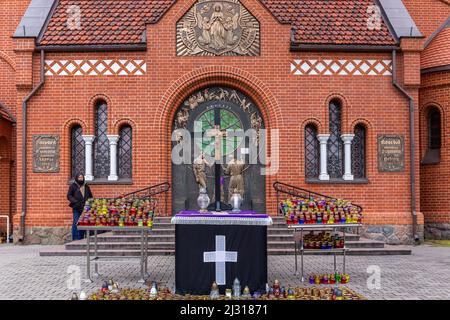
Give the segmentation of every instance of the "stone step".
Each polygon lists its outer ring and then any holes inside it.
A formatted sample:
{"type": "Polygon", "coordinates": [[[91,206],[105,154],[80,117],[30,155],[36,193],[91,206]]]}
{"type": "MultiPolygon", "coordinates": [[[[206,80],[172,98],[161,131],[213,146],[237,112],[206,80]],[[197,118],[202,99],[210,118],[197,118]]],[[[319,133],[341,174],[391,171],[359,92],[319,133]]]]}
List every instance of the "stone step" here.
{"type": "MultiPolygon", "coordinates": [[[[346,255],[355,256],[372,256],[395,255],[411,255],[412,251],[410,246],[404,246],[396,245],[394,246],[386,246],[383,248],[349,248],[346,253],[346,255]]],[[[268,255],[294,255],[294,249],[268,249],[268,255]]],[[[305,252],[305,255],[333,255],[333,252],[305,252]]]]}
{"type": "MultiPolygon", "coordinates": [[[[160,226],[155,224],[155,228],[151,231],[150,235],[175,235],[175,227],[164,227],[164,228],[160,226]]],[[[289,229],[284,226],[279,227],[275,227],[273,228],[269,227],[267,231],[269,235],[274,235],[278,234],[283,235],[290,235],[294,234],[293,230],[289,229]]],[[[132,235],[139,236],[141,232],[119,231],[114,231],[112,234],[115,236],[121,236],[132,235]]],[[[361,237],[359,235],[355,234],[346,233],[346,240],[358,241],[361,237]]],[[[341,235],[342,237],[342,233],[338,233],[341,235]]]]}
{"type": "Polygon", "coordinates": [[[154,224],[153,229],[175,229],[175,225],[171,224],[170,221],[166,222],[156,222],[155,220],[154,224]]]}
{"type": "MultiPolygon", "coordinates": [[[[346,254],[352,256],[370,256],[393,255],[411,255],[411,247],[405,246],[387,246],[384,248],[359,248],[349,249],[346,254]]],[[[83,250],[65,250],[64,245],[59,248],[44,249],[40,251],[40,256],[85,256],[86,252],[83,250]]],[[[99,251],[99,255],[108,257],[121,256],[119,257],[128,256],[136,257],[140,255],[140,250],[120,250],[105,250],[99,251]]],[[[153,249],[148,251],[148,256],[175,255],[175,250],[160,249],[153,249]]],[[[268,249],[268,255],[272,256],[275,255],[294,255],[294,249],[268,249]]],[[[321,253],[306,252],[305,255],[331,255],[331,252],[321,253]]]]}
{"type": "MultiPolygon", "coordinates": [[[[97,246],[99,251],[114,250],[122,250],[124,251],[133,250],[140,251],[141,244],[137,242],[100,242],[97,246]]],[[[149,242],[148,247],[149,245],[149,250],[158,249],[168,249],[175,250],[175,242],[149,242]]],[[[73,242],[65,245],[66,250],[86,250],[86,242],[73,242]]],[[[94,248],[92,245],[92,249],[94,248]]]]}
{"type": "MultiPolygon", "coordinates": [[[[117,235],[111,233],[99,234],[97,238],[98,243],[109,242],[141,242],[141,236],[133,234],[117,235]]],[[[168,241],[175,242],[175,233],[169,234],[153,234],[153,233],[149,235],[149,242],[163,242],[168,241]]],[[[272,241],[282,241],[293,242],[293,234],[268,234],[267,238],[269,242],[272,241]]],[[[91,236],[91,243],[95,242],[94,241],[94,237],[91,236]]],[[[87,240],[78,240],[84,243],[87,240]]]]}
{"type": "MultiPolygon", "coordinates": [[[[103,241],[97,243],[98,250],[140,250],[141,245],[139,241],[127,241],[123,242],[115,241],[103,241]]],[[[373,249],[378,248],[384,248],[384,242],[365,240],[363,241],[347,241],[347,248],[352,249],[369,248],[373,249]]],[[[278,240],[279,236],[274,239],[276,240],[269,240],[267,244],[268,249],[280,249],[293,250],[294,246],[292,239],[291,240],[285,239],[278,240]]],[[[173,237],[171,241],[165,241],[166,239],[162,238],[148,244],[150,249],[175,249],[175,241],[173,237]]],[[[67,250],[86,250],[86,240],[80,240],[64,245],[67,250]]],[[[132,239],[134,237],[128,237],[126,240],[132,239]]],[[[125,237],[120,237],[123,241],[125,237]]],[[[117,241],[121,239],[113,239],[117,241]]]]}
{"type": "MultiPolygon", "coordinates": [[[[98,243],[112,242],[135,243],[140,243],[141,239],[139,235],[132,234],[132,235],[127,234],[123,235],[114,235],[110,233],[109,234],[99,235],[97,239],[98,243]]],[[[175,233],[169,234],[153,234],[149,235],[149,242],[175,242],[175,233]]],[[[91,244],[94,244],[94,239],[95,238],[91,237],[91,244]]],[[[83,242],[81,243],[86,243],[86,240],[79,240],[83,242]]]]}
{"type": "MultiPolygon", "coordinates": [[[[61,248],[53,249],[44,249],[40,251],[40,256],[45,256],[49,257],[54,256],[62,257],[67,256],[86,256],[86,250],[65,250],[63,246],[61,248]]],[[[121,250],[106,250],[98,251],[100,256],[109,257],[140,257],[140,250],[125,250],[119,249],[121,250]]],[[[153,249],[148,251],[148,256],[158,256],[175,255],[175,250],[173,249],[153,249]]],[[[91,251],[92,256],[94,253],[94,251],[91,251]]]]}

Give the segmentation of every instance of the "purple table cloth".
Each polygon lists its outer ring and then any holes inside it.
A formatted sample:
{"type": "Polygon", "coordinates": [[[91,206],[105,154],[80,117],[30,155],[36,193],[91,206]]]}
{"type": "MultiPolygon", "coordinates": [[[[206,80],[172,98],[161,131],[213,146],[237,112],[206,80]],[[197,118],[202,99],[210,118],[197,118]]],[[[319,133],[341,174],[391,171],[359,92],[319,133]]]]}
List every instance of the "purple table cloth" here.
{"type": "Polygon", "coordinates": [[[267,226],[273,223],[272,219],[269,215],[265,214],[261,214],[253,211],[242,211],[238,213],[232,212],[214,212],[202,213],[198,211],[181,211],[172,218],[171,223],[174,224],[203,224],[226,225],[263,225],[267,226]]]}

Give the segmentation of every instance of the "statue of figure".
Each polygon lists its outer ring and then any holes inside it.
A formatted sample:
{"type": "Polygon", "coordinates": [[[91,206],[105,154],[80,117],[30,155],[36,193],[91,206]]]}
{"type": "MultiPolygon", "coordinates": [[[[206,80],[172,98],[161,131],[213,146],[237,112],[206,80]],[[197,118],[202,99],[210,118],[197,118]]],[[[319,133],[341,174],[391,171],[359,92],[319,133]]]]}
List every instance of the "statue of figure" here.
{"type": "Polygon", "coordinates": [[[199,93],[195,95],[195,94],[190,96],[186,102],[185,100],[185,106],[190,108],[188,109],[192,110],[195,109],[201,103],[205,101],[205,100],[201,92],[199,92],[199,93]]]}
{"type": "Polygon", "coordinates": [[[178,111],[176,118],[176,127],[179,128],[185,128],[188,120],[189,120],[189,111],[185,109],[182,108],[180,111],[178,111]]]}
{"type": "Polygon", "coordinates": [[[260,140],[260,130],[262,127],[262,120],[260,116],[255,112],[251,115],[251,126],[256,132],[256,142],[255,140],[256,145],[258,145],[260,140]]]}
{"type": "Polygon", "coordinates": [[[243,111],[248,113],[250,112],[251,102],[248,102],[248,104],[245,97],[240,101],[241,103],[241,107],[243,110],[243,111]]]}
{"type": "Polygon", "coordinates": [[[231,196],[232,198],[233,193],[239,193],[243,200],[245,190],[244,185],[243,173],[245,165],[243,161],[233,158],[229,163],[224,169],[225,174],[230,175],[230,180],[228,188],[228,199],[230,202],[231,196]]]}
{"type": "Polygon", "coordinates": [[[205,16],[203,19],[201,14],[200,13],[198,18],[201,20],[200,29],[202,29],[202,34],[199,38],[198,40],[202,45],[206,45],[210,44],[211,40],[210,33],[211,28],[211,24],[209,18],[205,16]]]}
{"type": "Polygon", "coordinates": [[[206,166],[207,164],[210,168],[212,166],[205,158],[204,153],[202,153],[194,160],[193,167],[194,175],[197,183],[199,186],[199,188],[207,188],[206,177],[206,166]]]}
{"type": "Polygon", "coordinates": [[[238,37],[234,35],[234,31],[238,26],[238,22],[239,14],[234,15],[236,16],[231,17],[227,17],[224,26],[226,33],[225,41],[228,46],[232,46],[236,44],[239,40],[239,38],[238,37]]]}
{"type": "Polygon", "coordinates": [[[222,11],[223,7],[220,3],[214,4],[214,11],[211,17],[211,46],[217,50],[224,49],[226,46],[225,40],[226,36],[225,32],[226,32],[224,25],[225,24],[224,15],[222,11]]]}

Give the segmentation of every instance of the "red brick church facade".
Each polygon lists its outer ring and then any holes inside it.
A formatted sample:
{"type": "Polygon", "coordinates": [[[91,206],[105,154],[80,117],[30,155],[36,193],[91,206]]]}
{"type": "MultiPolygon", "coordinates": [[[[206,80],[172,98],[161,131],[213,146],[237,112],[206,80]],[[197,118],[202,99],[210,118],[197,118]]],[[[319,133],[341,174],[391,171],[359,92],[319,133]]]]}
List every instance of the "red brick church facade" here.
{"type": "MultiPolygon", "coordinates": [[[[364,208],[364,235],[394,244],[407,243],[426,237],[450,238],[450,156],[448,127],[450,102],[450,3],[446,0],[353,0],[349,1],[293,0],[177,0],[107,0],[103,1],[73,0],[4,0],[0,9],[0,215],[10,215],[16,243],[59,243],[68,237],[73,216],[65,198],[68,185],[75,170],[91,171],[91,185],[95,196],[110,197],[165,181],[172,183],[171,136],[179,108],[193,94],[210,87],[225,87],[235,90],[252,101],[259,111],[266,130],[279,132],[279,168],[277,174],[265,176],[265,206],[268,213],[276,214],[276,201],[273,183],[279,181],[339,198],[350,199],[364,208]],[[225,52],[202,51],[200,21],[193,12],[204,15],[217,9],[217,16],[228,10],[241,19],[242,36],[238,47],[225,52]],[[343,151],[346,142],[360,147],[352,147],[351,172],[347,172],[342,158],[340,177],[320,167],[320,158],[306,160],[307,143],[312,143],[318,151],[322,140],[329,144],[334,115],[330,111],[337,104],[339,109],[339,143],[343,151]],[[59,154],[58,167],[44,172],[37,170],[33,159],[36,139],[43,136],[57,138],[59,154]],[[403,163],[400,170],[382,170],[379,157],[383,137],[394,137],[403,141],[403,163]],[[119,168],[113,172],[108,157],[86,147],[94,140],[93,149],[103,143],[110,154],[115,152],[110,145],[129,152],[129,160],[117,160],[119,168]],[[81,147],[84,158],[80,163],[74,153],[81,147]],[[132,136],[131,148],[124,145],[125,135],[132,136]],[[101,161],[107,164],[108,172],[101,173],[101,161]],[[86,156],[91,158],[92,170],[86,167],[86,156]],[[410,114],[415,120],[410,127],[410,114]],[[198,21],[194,28],[189,21],[198,21]],[[379,9],[380,21],[375,20],[379,9]],[[403,20],[398,22],[399,11],[403,20]]],[[[205,18],[203,33],[212,22],[205,18]]],[[[172,199],[170,194],[168,214],[172,213],[172,199]]],[[[0,230],[5,229],[4,221],[0,220],[0,230]]]]}

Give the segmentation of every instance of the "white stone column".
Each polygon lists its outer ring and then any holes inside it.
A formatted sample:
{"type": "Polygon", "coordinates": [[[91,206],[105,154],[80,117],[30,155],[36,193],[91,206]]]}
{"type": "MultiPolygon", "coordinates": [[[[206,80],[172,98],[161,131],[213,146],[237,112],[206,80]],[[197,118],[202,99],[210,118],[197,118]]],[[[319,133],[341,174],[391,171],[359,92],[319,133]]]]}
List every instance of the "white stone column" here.
{"type": "Polygon", "coordinates": [[[329,139],[330,135],[328,134],[318,134],[317,137],[320,143],[320,171],[319,180],[328,180],[330,179],[329,175],[327,171],[327,143],[329,139]]]}
{"type": "Polygon", "coordinates": [[[88,181],[93,181],[94,178],[93,173],[93,141],[95,140],[95,136],[89,135],[82,135],[83,139],[85,143],[85,180],[88,181]]]}
{"type": "Polygon", "coordinates": [[[110,174],[108,177],[108,181],[116,181],[118,180],[117,167],[117,144],[119,139],[119,135],[107,135],[110,145],[110,174]]]}
{"type": "Polygon", "coordinates": [[[355,135],[353,134],[342,134],[341,137],[344,143],[344,172],[343,179],[346,180],[353,180],[354,178],[353,174],[352,173],[351,163],[352,159],[351,150],[352,141],[353,141],[355,135]]]}

